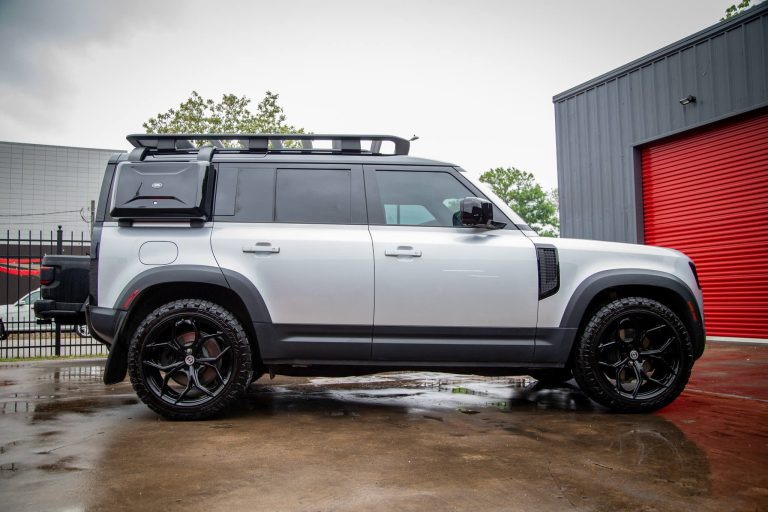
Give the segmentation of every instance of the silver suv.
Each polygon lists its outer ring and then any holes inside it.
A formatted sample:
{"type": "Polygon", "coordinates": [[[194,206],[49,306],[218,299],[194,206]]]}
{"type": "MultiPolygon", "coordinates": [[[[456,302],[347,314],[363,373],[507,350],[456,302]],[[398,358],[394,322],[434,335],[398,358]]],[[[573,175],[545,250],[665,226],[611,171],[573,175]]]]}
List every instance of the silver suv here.
{"type": "Polygon", "coordinates": [[[588,396],[612,410],[650,411],[667,405],[680,394],[704,345],[702,296],[692,261],[680,252],[663,248],[580,240],[541,238],[485,186],[453,164],[407,156],[410,142],[397,137],[361,135],[183,135],[129,135],[134,151],[114,156],[107,166],[96,215],[91,260],[88,322],[95,337],[110,346],[104,382],[120,382],[128,372],[138,396],[153,410],[172,419],[200,419],[220,412],[260,375],[355,375],[394,370],[427,370],[492,375],[529,374],[542,380],[564,381],[573,377],[588,396]]]}

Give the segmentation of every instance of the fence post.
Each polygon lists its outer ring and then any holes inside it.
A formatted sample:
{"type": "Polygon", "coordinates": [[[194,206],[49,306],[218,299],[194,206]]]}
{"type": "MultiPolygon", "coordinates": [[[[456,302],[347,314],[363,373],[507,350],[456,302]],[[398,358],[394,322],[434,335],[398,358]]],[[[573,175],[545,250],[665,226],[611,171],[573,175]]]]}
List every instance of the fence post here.
{"type": "MultiPolygon", "coordinates": [[[[55,322],[55,355],[60,357],[61,353],[61,325],[58,319],[55,322]]],[[[58,225],[56,236],[57,236],[56,243],[56,254],[59,255],[63,254],[63,233],[62,226],[58,225]]]]}
{"type": "Polygon", "coordinates": [[[92,239],[92,234],[95,218],[95,200],[91,200],[90,203],[90,236],[92,239]]]}
{"type": "Polygon", "coordinates": [[[55,356],[61,356],[61,324],[58,318],[55,322],[55,356]]]}

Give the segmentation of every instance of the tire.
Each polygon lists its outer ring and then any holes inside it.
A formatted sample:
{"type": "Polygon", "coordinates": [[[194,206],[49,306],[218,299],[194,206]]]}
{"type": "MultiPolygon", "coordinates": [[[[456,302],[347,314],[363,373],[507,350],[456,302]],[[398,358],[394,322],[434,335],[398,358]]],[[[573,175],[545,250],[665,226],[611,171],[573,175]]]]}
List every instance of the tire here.
{"type": "Polygon", "coordinates": [[[655,300],[642,297],[630,297],[615,300],[600,308],[590,319],[582,333],[574,354],[573,374],[582,391],[594,401],[616,411],[633,413],[650,412],[666,406],[679,396],[689,379],[694,359],[691,339],[682,321],[671,309],[655,300]]]}
{"type": "Polygon", "coordinates": [[[150,409],[167,418],[174,420],[199,420],[213,417],[232,404],[245,389],[251,377],[251,347],[241,324],[231,312],[212,302],[198,299],[183,299],[171,302],[156,309],[146,316],[136,329],[129,345],[128,368],[131,382],[138,396],[150,409]]]}
{"type": "Polygon", "coordinates": [[[550,369],[532,370],[529,375],[544,385],[549,385],[549,386],[562,384],[572,379],[573,375],[569,368],[554,368],[550,369]]]}

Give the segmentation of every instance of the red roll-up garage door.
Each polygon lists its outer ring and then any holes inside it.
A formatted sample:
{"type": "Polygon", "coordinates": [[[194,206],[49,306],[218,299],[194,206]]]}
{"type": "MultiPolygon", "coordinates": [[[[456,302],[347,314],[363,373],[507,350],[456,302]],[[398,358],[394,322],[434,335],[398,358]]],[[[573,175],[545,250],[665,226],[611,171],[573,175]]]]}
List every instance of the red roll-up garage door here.
{"type": "Polygon", "coordinates": [[[642,158],[645,243],[678,249],[690,256],[696,263],[704,295],[707,336],[768,339],[768,112],[763,111],[756,115],[720,124],[650,145],[642,149],[642,158]]]}

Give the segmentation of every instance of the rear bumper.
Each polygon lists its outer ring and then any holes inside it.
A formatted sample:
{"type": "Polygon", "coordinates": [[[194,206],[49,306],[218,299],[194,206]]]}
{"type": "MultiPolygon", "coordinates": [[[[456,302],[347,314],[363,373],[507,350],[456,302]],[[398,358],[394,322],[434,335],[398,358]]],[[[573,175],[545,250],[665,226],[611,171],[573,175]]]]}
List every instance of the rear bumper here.
{"type": "Polygon", "coordinates": [[[86,321],[83,303],[76,303],[58,302],[51,300],[42,299],[35,302],[33,306],[35,315],[39,319],[47,321],[56,320],[63,324],[83,325],[86,321]]]}
{"type": "Polygon", "coordinates": [[[126,317],[127,312],[123,310],[118,310],[110,308],[96,307],[88,305],[86,309],[86,314],[93,337],[99,341],[111,347],[114,343],[126,317]]]}

